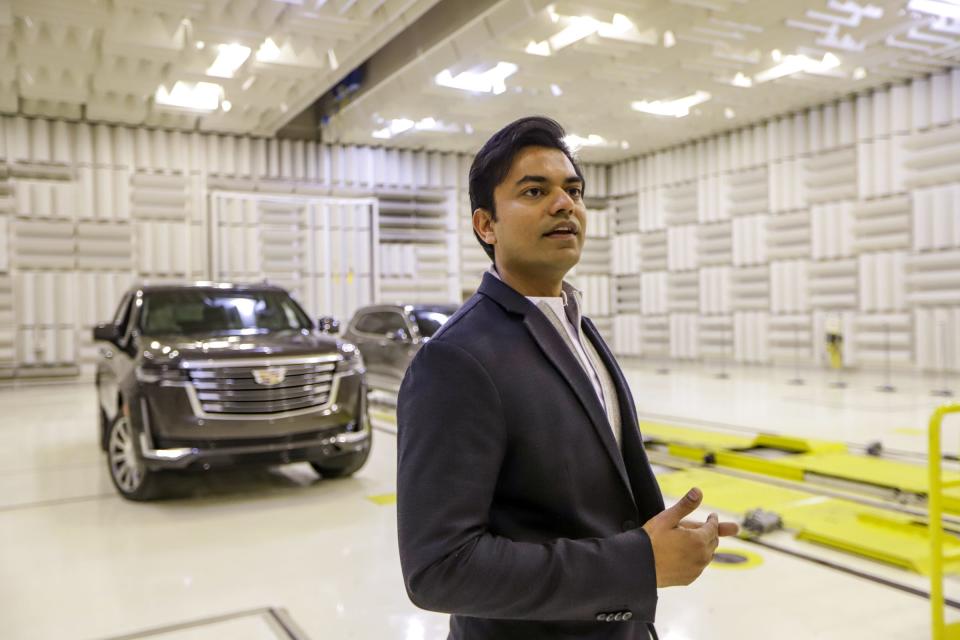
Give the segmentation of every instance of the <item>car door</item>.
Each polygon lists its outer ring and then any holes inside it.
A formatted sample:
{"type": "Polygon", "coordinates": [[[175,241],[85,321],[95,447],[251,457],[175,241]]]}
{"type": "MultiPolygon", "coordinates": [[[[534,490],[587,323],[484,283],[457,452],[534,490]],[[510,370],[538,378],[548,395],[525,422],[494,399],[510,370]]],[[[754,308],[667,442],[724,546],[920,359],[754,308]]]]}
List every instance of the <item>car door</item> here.
{"type": "Polygon", "coordinates": [[[399,311],[392,311],[384,315],[383,319],[385,331],[381,340],[384,375],[391,389],[399,390],[399,386],[415,350],[412,331],[404,314],[399,311]]]}
{"type": "Polygon", "coordinates": [[[382,352],[380,341],[383,336],[382,325],[382,315],[378,310],[370,309],[359,312],[348,332],[348,339],[356,345],[362,356],[371,384],[383,374],[382,352]]]}

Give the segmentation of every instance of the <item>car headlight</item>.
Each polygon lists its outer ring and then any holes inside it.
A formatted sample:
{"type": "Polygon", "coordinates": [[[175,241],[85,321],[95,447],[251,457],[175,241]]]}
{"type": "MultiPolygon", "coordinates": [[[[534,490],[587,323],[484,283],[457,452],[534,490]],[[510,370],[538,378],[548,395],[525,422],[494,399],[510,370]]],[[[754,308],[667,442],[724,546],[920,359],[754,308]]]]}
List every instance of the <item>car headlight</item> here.
{"type": "Polygon", "coordinates": [[[187,372],[177,367],[161,366],[138,366],[135,370],[135,374],[138,381],[144,383],[184,382],[187,381],[187,372]]]}
{"type": "Polygon", "coordinates": [[[352,345],[345,345],[342,351],[343,359],[336,363],[335,373],[342,374],[361,374],[365,372],[364,363],[361,355],[358,349],[352,345]]]}

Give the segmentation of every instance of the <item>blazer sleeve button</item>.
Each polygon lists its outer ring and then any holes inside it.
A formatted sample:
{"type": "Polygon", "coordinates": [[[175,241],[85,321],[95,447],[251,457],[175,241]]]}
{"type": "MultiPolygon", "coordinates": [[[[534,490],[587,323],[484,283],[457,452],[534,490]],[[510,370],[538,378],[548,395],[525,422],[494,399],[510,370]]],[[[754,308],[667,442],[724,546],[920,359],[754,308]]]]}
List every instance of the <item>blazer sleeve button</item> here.
{"type": "Polygon", "coordinates": [[[623,620],[626,621],[630,620],[633,616],[632,617],[632,612],[628,611],[623,614],[623,620]]]}
{"type": "Polygon", "coordinates": [[[614,619],[618,622],[623,621],[624,617],[624,613],[623,612],[619,612],[615,615],[614,619]]]}
{"type": "Polygon", "coordinates": [[[613,614],[607,614],[605,617],[606,622],[613,622],[615,619],[615,615],[613,614]]]}
{"type": "Polygon", "coordinates": [[[606,615],[602,613],[600,613],[596,615],[596,620],[600,622],[605,622],[606,620],[606,615]]]}

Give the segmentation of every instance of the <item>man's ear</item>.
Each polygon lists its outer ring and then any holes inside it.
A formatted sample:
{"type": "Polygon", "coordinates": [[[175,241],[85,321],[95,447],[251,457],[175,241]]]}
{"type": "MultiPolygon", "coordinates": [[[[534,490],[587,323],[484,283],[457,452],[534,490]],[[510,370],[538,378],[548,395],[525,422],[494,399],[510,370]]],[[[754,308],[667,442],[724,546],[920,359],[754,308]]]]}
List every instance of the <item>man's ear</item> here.
{"type": "Polygon", "coordinates": [[[493,224],[493,217],[489,211],[483,208],[478,208],[474,210],[472,220],[475,233],[486,243],[492,245],[496,245],[496,236],[493,224]]]}

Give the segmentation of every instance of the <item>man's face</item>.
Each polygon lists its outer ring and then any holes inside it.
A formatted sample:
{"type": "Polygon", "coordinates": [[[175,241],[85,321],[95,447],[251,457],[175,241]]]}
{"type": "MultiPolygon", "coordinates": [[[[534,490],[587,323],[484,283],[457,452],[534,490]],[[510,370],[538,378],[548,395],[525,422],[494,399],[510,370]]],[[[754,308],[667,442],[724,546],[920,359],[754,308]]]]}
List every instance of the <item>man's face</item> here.
{"type": "Polygon", "coordinates": [[[485,241],[494,245],[497,265],[517,274],[533,279],[559,279],[579,262],[586,231],[586,211],[582,197],[583,184],[567,156],[561,150],[544,147],[527,147],[518,152],[506,177],[494,190],[496,220],[491,220],[487,211],[479,210],[474,215],[474,227],[485,241]]]}

